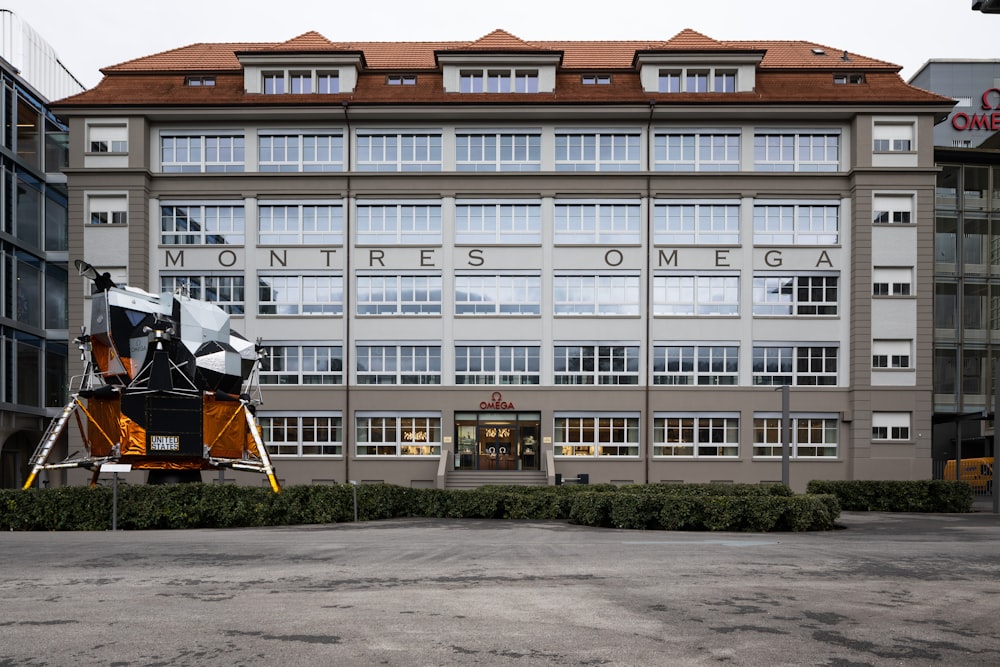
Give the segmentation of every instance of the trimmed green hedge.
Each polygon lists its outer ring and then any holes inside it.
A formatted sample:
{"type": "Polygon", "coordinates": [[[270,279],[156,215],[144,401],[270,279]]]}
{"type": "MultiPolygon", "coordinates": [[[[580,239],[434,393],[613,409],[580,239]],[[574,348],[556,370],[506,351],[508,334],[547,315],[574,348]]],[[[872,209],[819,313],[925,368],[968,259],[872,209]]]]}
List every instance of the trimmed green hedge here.
{"type": "MultiPolygon", "coordinates": [[[[358,518],[362,521],[401,517],[508,519],[566,519],[580,525],[641,529],[751,531],[831,529],[840,511],[835,497],[828,495],[797,496],[783,485],[660,484],[617,486],[608,484],[549,487],[493,486],[470,490],[415,489],[383,484],[357,486],[358,518]]],[[[118,528],[125,530],[191,528],[223,528],[351,522],[354,516],[352,485],[307,485],[287,487],[278,495],[265,488],[231,485],[183,484],[158,486],[128,485],[119,487],[118,528]]],[[[0,490],[0,530],[106,530],[111,528],[112,489],[101,487],[68,487],[39,490],[0,490]]]]}
{"type": "Polygon", "coordinates": [[[967,483],[953,480],[875,481],[864,480],[850,481],[835,481],[813,480],[808,484],[807,491],[811,494],[830,494],[837,498],[842,509],[846,511],[912,512],[937,513],[972,512],[973,491],[967,483]]]}

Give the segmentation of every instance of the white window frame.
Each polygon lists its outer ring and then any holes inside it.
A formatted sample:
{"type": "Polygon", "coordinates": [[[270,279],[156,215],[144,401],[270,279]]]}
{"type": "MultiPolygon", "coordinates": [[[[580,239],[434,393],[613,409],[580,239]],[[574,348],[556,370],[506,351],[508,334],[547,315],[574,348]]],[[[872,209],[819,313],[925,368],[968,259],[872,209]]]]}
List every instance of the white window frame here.
{"type": "Polygon", "coordinates": [[[874,225],[908,225],[916,222],[914,213],[916,209],[913,195],[907,194],[874,193],[872,199],[872,219],[874,225]]]}
{"type": "Polygon", "coordinates": [[[492,344],[477,342],[455,342],[455,385],[540,385],[540,345],[536,343],[506,343],[492,344]]]}
{"type": "Polygon", "coordinates": [[[107,225],[124,226],[128,224],[128,193],[122,193],[100,192],[86,195],[87,208],[86,219],[88,226],[103,226],[107,225]]]}
{"type": "Polygon", "coordinates": [[[456,200],[456,220],[455,224],[456,244],[511,245],[536,245],[541,243],[541,202],[537,200],[460,200],[456,200]]]}
{"type": "Polygon", "coordinates": [[[316,94],[338,94],[340,90],[340,74],[338,69],[317,69],[297,67],[283,69],[266,68],[261,73],[261,85],[260,92],[266,95],[278,95],[291,94],[295,95],[316,94]],[[331,89],[331,83],[335,84],[331,89]]]}
{"type": "Polygon", "coordinates": [[[709,245],[738,244],[740,240],[740,204],[738,200],[662,200],[654,203],[653,220],[653,243],[659,245],[709,245]]]}
{"type": "Polygon", "coordinates": [[[872,149],[874,153],[912,153],[916,151],[916,132],[915,121],[890,121],[876,118],[873,122],[873,129],[872,133],[873,141],[872,149]]]}
{"type": "Polygon", "coordinates": [[[641,129],[605,129],[599,130],[577,129],[561,129],[557,128],[555,132],[555,170],[577,172],[602,172],[637,171],[641,170],[641,129]]]}
{"type": "Polygon", "coordinates": [[[308,245],[341,246],[344,242],[344,206],[342,200],[257,200],[258,245],[308,245]]]}
{"type": "Polygon", "coordinates": [[[159,224],[160,232],[159,241],[160,245],[179,246],[202,245],[230,245],[241,246],[245,244],[246,217],[243,200],[225,201],[214,200],[202,201],[180,200],[176,201],[164,200],[159,202],[159,224]]]}
{"type": "Polygon", "coordinates": [[[653,276],[653,315],[659,317],[731,317],[739,315],[740,277],[738,272],[703,272],[701,273],[661,273],[653,276]]]}
{"type": "Polygon", "coordinates": [[[637,245],[641,243],[641,235],[643,224],[640,201],[627,199],[617,200],[571,200],[559,199],[555,201],[553,227],[554,241],[555,245],[637,245]]]}
{"type": "Polygon", "coordinates": [[[912,414],[908,412],[872,412],[872,442],[906,442],[912,440],[912,414]]]}
{"type": "MultiPolygon", "coordinates": [[[[790,429],[789,456],[793,459],[807,459],[822,460],[839,459],[840,422],[839,415],[831,413],[791,413],[790,418],[790,429]],[[806,439],[803,435],[812,437],[819,436],[819,440],[814,442],[806,439]],[[833,434],[835,441],[831,443],[827,440],[833,434]],[[833,453],[822,453],[832,448],[833,453]]],[[[753,452],[753,459],[780,459],[782,455],[782,438],[781,427],[782,417],[780,413],[755,412],[753,416],[754,421],[753,452]]]]}
{"type": "Polygon", "coordinates": [[[440,458],[442,442],[441,412],[415,412],[395,413],[358,411],[355,416],[355,455],[359,458],[375,458],[396,457],[409,459],[418,458],[440,458]],[[372,436],[382,433],[381,439],[372,440],[372,436]]]}
{"type": "Polygon", "coordinates": [[[753,385],[758,386],[777,386],[784,385],[801,386],[839,386],[839,344],[817,343],[789,343],[771,344],[755,343],[752,352],[753,365],[752,369],[753,385]],[[763,361],[763,369],[757,370],[758,360],[763,361]],[[805,365],[804,369],[800,370],[800,365],[805,365]]]}
{"type": "Polygon", "coordinates": [[[909,339],[873,339],[872,344],[872,369],[881,371],[886,370],[913,370],[913,341],[909,339]]]}
{"type": "Polygon", "coordinates": [[[310,317],[337,316],[343,315],[343,300],[344,280],[341,274],[299,272],[293,273],[278,271],[259,271],[256,276],[258,298],[257,303],[257,315],[262,316],[287,316],[310,317]],[[269,293],[271,298],[265,298],[269,293]]]}
{"type": "Polygon", "coordinates": [[[263,439],[270,455],[277,458],[343,458],[343,421],[342,412],[336,411],[259,411],[258,417],[263,439]]]}
{"type": "Polygon", "coordinates": [[[598,386],[621,385],[639,385],[641,369],[640,346],[636,343],[599,342],[595,344],[572,342],[559,342],[553,345],[553,380],[555,385],[591,385],[598,386]]]}
{"type": "Polygon", "coordinates": [[[753,212],[753,245],[840,245],[841,205],[840,200],[755,200],[753,212]]]}
{"type": "Polygon", "coordinates": [[[739,458],[740,444],[740,413],[704,413],[656,412],[653,418],[653,459],[674,459],[681,458],[692,459],[731,460],[739,458]]]}
{"type": "Polygon", "coordinates": [[[555,457],[561,459],[578,459],[582,458],[603,459],[638,459],[641,450],[640,417],[638,413],[578,413],[556,412],[553,421],[553,449],[555,457]]]}
{"type": "Polygon", "coordinates": [[[456,130],[455,136],[456,146],[456,170],[460,172],[536,172],[541,170],[541,130],[501,130],[471,129],[469,130],[456,130]]]}
{"type": "Polygon", "coordinates": [[[735,386],[739,384],[739,344],[719,341],[708,343],[684,343],[658,344],[654,346],[652,375],[653,385],[716,386],[735,386]]]}
{"type": "Polygon", "coordinates": [[[102,123],[87,122],[87,154],[128,154],[128,122],[102,123]]]}
{"type": "Polygon", "coordinates": [[[738,68],[733,66],[712,67],[707,65],[693,65],[685,67],[660,67],[657,74],[657,89],[652,92],[667,93],[729,93],[736,92],[738,80],[738,68]],[[669,83],[663,80],[669,78],[669,83]]]}
{"type": "Polygon", "coordinates": [[[355,207],[356,231],[355,244],[360,245],[441,245],[443,240],[442,207],[440,200],[419,200],[409,201],[387,200],[357,200],[355,207]]]}
{"type": "Polygon", "coordinates": [[[438,129],[417,129],[415,130],[358,130],[356,140],[355,169],[360,172],[440,172],[442,168],[442,132],[438,129]]]}
{"type": "Polygon", "coordinates": [[[741,169],[741,134],[738,128],[719,129],[699,128],[658,129],[654,135],[653,170],[660,171],[736,172],[741,169]]]}
{"type": "Polygon", "coordinates": [[[344,385],[343,350],[342,345],[318,345],[311,342],[292,342],[268,341],[263,347],[263,353],[258,376],[260,384],[270,386],[293,385],[298,386],[321,385],[344,385]]]}
{"type": "Polygon", "coordinates": [[[360,341],[356,344],[355,365],[355,376],[357,385],[440,385],[442,381],[442,347],[439,343],[433,344],[426,341],[406,342],[360,341]]]}
{"type": "Polygon", "coordinates": [[[159,291],[171,293],[179,292],[193,299],[214,303],[233,316],[244,316],[246,303],[245,292],[245,275],[241,272],[237,273],[227,272],[207,272],[201,273],[166,271],[161,271],[159,276],[160,280],[159,291]]]}
{"type": "Polygon", "coordinates": [[[754,170],[761,172],[803,172],[836,172],[841,170],[840,161],[844,159],[841,131],[837,129],[786,129],[756,128],[754,138],[754,170]],[[814,157],[813,151],[820,151],[821,157],[814,157]],[[813,146],[819,140],[823,142],[824,146],[813,146]],[[836,159],[830,156],[831,151],[836,154],[836,159]]]}
{"type": "Polygon", "coordinates": [[[913,296],[913,267],[874,267],[872,277],[873,286],[872,291],[874,297],[908,297],[913,296]]]}
{"type": "Polygon", "coordinates": [[[232,131],[206,131],[202,132],[162,131],[159,140],[159,152],[160,170],[164,173],[239,173],[245,171],[245,138],[242,132],[232,131]],[[168,149],[173,159],[167,160],[168,149]]]}
{"type": "Polygon", "coordinates": [[[260,130],[258,134],[258,171],[266,173],[275,172],[341,172],[345,170],[344,151],[344,134],[339,130],[260,130]]]}
{"type": "Polygon", "coordinates": [[[541,307],[542,280],[540,273],[517,273],[473,272],[456,272],[454,283],[455,316],[541,316],[541,307]]]}
{"type": "Polygon", "coordinates": [[[506,93],[538,93],[540,80],[538,67],[511,67],[493,66],[482,68],[462,66],[459,72],[459,92],[464,94],[473,93],[499,94],[506,93]]]}
{"type": "Polygon", "coordinates": [[[836,272],[753,272],[753,316],[758,317],[815,317],[834,318],[839,315],[840,273],[836,272]]]}
{"type": "Polygon", "coordinates": [[[382,272],[364,272],[357,276],[356,314],[360,317],[397,316],[438,317],[442,315],[442,277],[440,273],[408,273],[402,274],[382,272]]]}
{"type": "Polygon", "coordinates": [[[583,274],[575,272],[556,273],[553,279],[553,301],[554,315],[571,317],[590,316],[606,317],[621,316],[640,316],[640,273],[613,273],[583,274]]]}

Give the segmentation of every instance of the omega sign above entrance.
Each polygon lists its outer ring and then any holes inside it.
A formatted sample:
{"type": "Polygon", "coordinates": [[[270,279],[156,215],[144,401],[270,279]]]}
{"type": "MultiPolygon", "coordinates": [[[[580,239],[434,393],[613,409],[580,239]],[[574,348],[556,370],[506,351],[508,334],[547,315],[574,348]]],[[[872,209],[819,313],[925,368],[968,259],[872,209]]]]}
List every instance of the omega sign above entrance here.
{"type": "Polygon", "coordinates": [[[954,129],[961,131],[983,130],[992,131],[1000,130],[1000,88],[991,88],[982,93],[981,108],[984,113],[976,114],[969,114],[962,112],[958,112],[952,115],[951,122],[954,129]]]}
{"type": "Polygon", "coordinates": [[[496,391],[491,394],[489,401],[485,400],[480,402],[479,406],[481,410],[516,410],[514,403],[503,400],[502,394],[500,391],[496,391]]]}

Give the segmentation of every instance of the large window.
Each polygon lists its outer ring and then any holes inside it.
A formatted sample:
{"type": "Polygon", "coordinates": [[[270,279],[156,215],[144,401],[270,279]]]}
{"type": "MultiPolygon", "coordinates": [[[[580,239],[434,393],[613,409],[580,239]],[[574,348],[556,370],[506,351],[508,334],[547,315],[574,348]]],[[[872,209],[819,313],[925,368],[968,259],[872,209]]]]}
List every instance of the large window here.
{"type": "Polygon", "coordinates": [[[357,139],[357,149],[356,168],[360,171],[398,172],[419,171],[441,171],[442,155],[441,133],[424,131],[402,132],[387,133],[359,132],[357,139]]]}
{"type": "Polygon", "coordinates": [[[638,275],[621,275],[603,274],[601,275],[555,275],[554,280],[554,311],[556,315],[590,315],[603,316],[626,315],[640,315],[640,284],[638,275]]]}
{"type": "Polygon", "coordinates": [[[391,202],[359,202],[356,207],[357,219],[357,244],[391,245],[408,244],[423,245],[432,244],[439,245],[442,241],[442,228],[441,205],[437,203],[391,202]]]}
{"type": "Polygon", "coordinates": [[[872,441],[907,441],[911,439],[911,414],[906,412],[872,412],[872,441]]]}
{"type": "Polygon", "coordinates": [[[575,131],[557,130],[555,138],[555,167],[557,171],[637,171],[641,168],[640,155],[640,141],[641,135],[638,130],[625,132],[575,131]]]}
{"type": "Polygon", "coordinates": [[[399,385],[434,385],[441,384],[441,345],[378,345],[358,344],[356,358],[357,384],[399,385]]]}
{"type": "Polygon", "coordinates": [[[470,273],[455,275],[455,315],[539,315],[541,307],[541,276],[537,274],[531,275],[470,273]]]}
{"type": "Polygon", "coordinates": [[[735,345],[690,345],[659,345],[654,347],[653,366],[653,385],[737,385],[739,378],[739,347],[735,345]]]}
{"type": "Polygon", "coordinates": [[[756,272],[753,279],[753,292],[754,296],[753,311],[754,316],[836,316],[838,312],[838,285],[839,279],[837,275],[770,275],[756,272]]]}
{"type": "Polygon", "coordinates": [[[487,132],[483,131],[461,132],[456,133],[456,170],[461,171],[496,172],[501,171],[539,171],[541,166],[541,135],[537,132],[523,132],[503,131],[487,132]]]}
{"type": "Polygon", "coordinates": [[[273,344],[263,346],[263,354],[260,367],[259,380],[262,385],[337,385],[343,383],[343,355],[341,345],[273,344]]]}
{"type": "Polygon", "coordinates": [[[538,70],[530,69],[492,68],[488,69],[461,69],[459,92],[464,93],[537,93],[539,84],[538,70]]]}
{"type": "Polygon", "coordinates": [[[679,414],[665,413],[654,416],[653,435],[653,457],[664,457],[722,458],[723,457],[739,457],[739,416],[735,414],[679,414]]]}
{"type": "Polygon", "coordinates": [[[160,159],[162,172],[244,172],[244,136],[235,134],[162,134],[160,138],[161,146],[160,159]]]}
{"type": "Polygon", "coordinates": [[[441,421],[439,413],[407,413],[403,414],[359,413],[356,418],[356,456],[440,456],[442,439],[441,434],[441,421]]]}
{"type": "Polygon", "coordinates": [[[268,412],[259,415],[258,419],[262,432],[262,438],[271,456],[287,456],[305,457],[310,456],[343,456],[343,440],[342,417],[338,412],[298,412],[294,413],[268,412]]]}
{"type": "Polygon", "coordinates": [[[556,457],[638,457],[640,443],[639,426],[640,420],[638,415],[626,414],[561,414],[557,413],[554,422],[553,450],[556,457]]]}
{"type": "Polygon", "coordinates": [[[687,130],[683,131],[658,132],[654,137],[654,171],[738,171],[740,167],[740,135],[738,130],[687,130]]]}
{"type": "Polygon", "coordinates": [[[336,172],[344,170],[344,140],[341,132],[297,131],[262,131],[258,138],[259,158],[259,172],[336,172]]]}
{"type": "Polygon", "coordinates": [[[754,167],[756,171],[814,171],[833,172],[840,170],[840,133],[836,131],[804,131],[762,130],[758,129],[754,138],[754,167]]]}
{"type": "Polygon", "coordinates": [[[243,203],[197,202],[162,202],[160,208],[160,225],[161,231],[160,242],[165,245],[243,245],[245,240],[245,218],[243,203]]]}
{"type": "Polygon", "coordinates": [[[193,299],[207,301],[214,303],[233,315],[243,315],[245,307],[245,283],[243,274],[227,274],[208,275],[194,274],[171,274],[160,275],[160,292],[178,293],[188,296],[193,299]]]}
{"type": "Polygon", "coordinates": [[[482,202],[474,200],[458,200],[456,204],[456,243],[465,244],[537,244],[541,242],[541,205],[536,201],[496,201],[482,202]]]}
{"type": "Polygon", "coordinates": [[[442,279],[440,275],[412,275],[372,274],[357,276],[357,315],[441,315],[441,301],[442,279]]]}
{"type": "MultiPolygon", "coordinates": [[[[833,415],[821,415],[792,415],[790,421],[790,457],[795,459],[804,458],[834,458],[838,456],[838,418],[833,415]]],[[[774,414],[754,414],[754,438],[753,457],[782,457],[782,449],[781,416],[774,414]]]]}
{"type": "Polygon", "coordinates": [[[707,274],[699,275],[663,275],[653,276],[653,306],[655,315],[666,316],[716,316],[739,315],[739,275],[707,274]]]}
{"type": "Polygon", "coordinates": [[[339,275],[271,275],[264,273],[257,275],[258,293],[258,315],[291,315],[308,316],[341,315],[343,311],[343,277],[339,275]]]}
{"type": "Polygon", "coordinates": [[[342,245],[344,240],[343,204],[323,201],[285,202],[274,202],[260,201],[258,205],[258,242],[262,245],[342,245]]]}
{"type": "Polygon", "coordinates": [[[558,244],[600,244],[615,245],[640,243],[642,222],[640,215],[640,204],[636,201],[618,200],[595,202],[556,201],[555,208],[554,241],[558,244]]]}
{"type": "Polygon", "coordinates": [[[833,245],[839,243],[839,204],[783,201],[767,202],[758,201],[754,207],[754,243],[760,245],[833,245]]]}
{"type": "Polygon", "coordinates": [[[834,346],[808,345],[796,346],[770,345],[768,346],[754,346],[753,351],[753,384],[760,385],[831,386],[837,385],[838,348],[834,346]]]}
{"type": "Polygon", "coordinates": [[[654,243],[665,245],[696,244],[705,245],[738,244],[740,239],[739,206],[738,201],[698,202],[679,201],[658,203],[654,206],[653,225],[654,243]]]}
{"type": "Polygon", "coordinates": [[[455,383],[461,385],[469,384],[486,385],[536,385],[540,384],[539,345],[455,345],[455,383]]]}
{"type": "Polygon", "coordinates": [[[639,345],[555,345],[553,361],[554,381],[556,385],[635,385],[639,383],[639,345]]]}

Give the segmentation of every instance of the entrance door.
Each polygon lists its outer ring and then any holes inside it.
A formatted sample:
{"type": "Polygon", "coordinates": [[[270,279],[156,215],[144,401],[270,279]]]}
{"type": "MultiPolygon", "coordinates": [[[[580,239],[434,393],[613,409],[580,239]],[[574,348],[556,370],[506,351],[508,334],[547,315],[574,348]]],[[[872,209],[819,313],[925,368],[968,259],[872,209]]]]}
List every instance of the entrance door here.
{"type": "Polygon", "coordinates": [[[516,422],[504,421],[490,421],[479,424],[479,470],[518,470],[517,459],[517,429],[516,422]]]}

